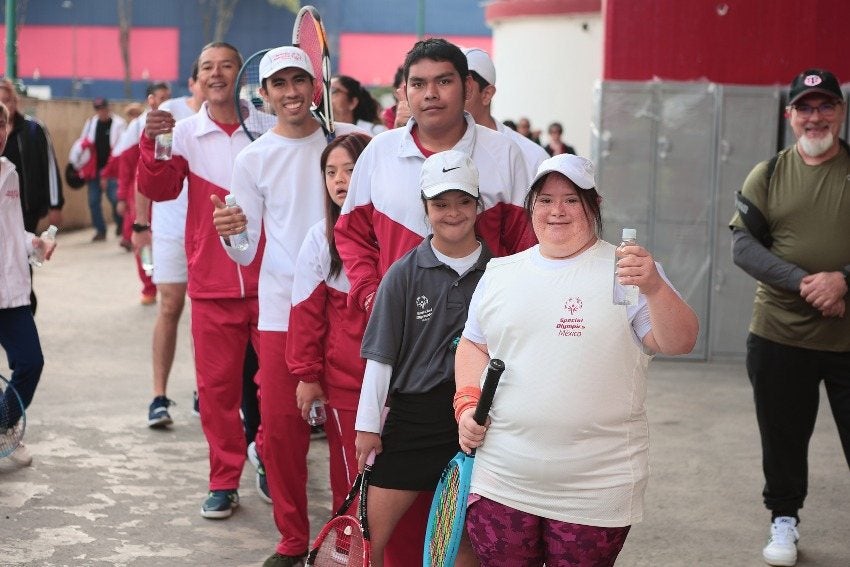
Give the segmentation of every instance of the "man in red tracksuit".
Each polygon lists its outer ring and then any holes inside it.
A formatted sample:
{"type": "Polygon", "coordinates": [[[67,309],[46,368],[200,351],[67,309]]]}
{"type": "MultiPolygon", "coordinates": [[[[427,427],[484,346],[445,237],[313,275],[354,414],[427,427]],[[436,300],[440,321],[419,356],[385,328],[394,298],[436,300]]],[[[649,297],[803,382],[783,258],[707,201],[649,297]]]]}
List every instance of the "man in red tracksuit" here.
{"type": "Polygon", "coordinates": [[[229,44],[219,42],[206,45],[200,54],[198,80],[206,100],[198,113],[175,124],[172,114],[159,110],[149,112],[140,145],[141,155],[138,168],[138,190],[154,201],[172,200],[180,194],[184,179],[188,179],[188,202],[185,237],[188,272],[188,294],[192,301],[192,332],[202,427],[209,446],[210,474],[208,495],[201,508],[202,517],[216,519],[229,517],[239,502],[237,488],[246,456],[246,442],[239,414],[242,392],[242,370],[247,341],[258,347],[257,323],[258,315],[257,288],[261,254],[250,264],[241,267],[230,260],[220,244],[212,221],[213,205],[209,196],[215,195],[223,199],[228,192],[234,162],[237,154],[251,142],[240,126],[234,100],[234,86],[242,61],[239,52],[229,44]],[[154,137],[173,130],[173,157],[169,160],[155,160],[154,155],[154,137]]]}

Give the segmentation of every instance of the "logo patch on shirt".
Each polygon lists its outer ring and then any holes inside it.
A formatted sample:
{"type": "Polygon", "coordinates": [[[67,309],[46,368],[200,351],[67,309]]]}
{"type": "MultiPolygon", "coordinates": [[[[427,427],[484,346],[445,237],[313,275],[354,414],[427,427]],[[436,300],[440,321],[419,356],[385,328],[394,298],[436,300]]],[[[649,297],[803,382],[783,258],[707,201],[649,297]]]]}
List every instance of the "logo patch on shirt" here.
{"type": "Polygon", "coordinates": [[[6,192],[6,196],[11,198],[14,199],[18,199],[19,197],[19,190],[17,189],[8,189],[6,192]]]}
{"type": "Polygon", "coordinates": [[[430,319],[433,313],[433,309],[429,305],[430,303],[428,297],[421,295],[416,298],[415,303],[417,309],[416,312],[416,319],[419,321],[426,321],[430,319]]]}
{"type": "Polygon", "coordinates": [[[576,316],[583,308],[583,301],[578,297],[570,297],[565,302],[564,309],[569,315],[559,319],[555,326],[558,336],[571,337],[578,337],[582,336],[582,332],[585,328],[583,317],[576,316]]]}

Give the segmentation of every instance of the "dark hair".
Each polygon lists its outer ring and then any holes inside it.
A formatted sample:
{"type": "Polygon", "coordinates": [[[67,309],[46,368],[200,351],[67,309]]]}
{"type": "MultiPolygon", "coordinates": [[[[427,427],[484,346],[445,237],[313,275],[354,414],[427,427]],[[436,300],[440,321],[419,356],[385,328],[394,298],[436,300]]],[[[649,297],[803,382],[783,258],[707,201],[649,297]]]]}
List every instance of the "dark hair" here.
{"type": "Polygon", "coordinates": [[[479,74],[475,71],[470,70],[469,73],[474,82],[478,84],[480,92],[482,91],[491,84],[479,74]]]}
{"type": "Polygon", "coordinates": [[[197,58],[193,63],[192,65],[191,72],[191,78],[193,81],[197,81],[199,69],[199,63],[197,58]]]}
{"type": "MultiPolygon", "coordinates": [[[[205,45],[201,50],[201,54],[205,51],[209,49],[216,48],[224,48],[229,49],[236,54],[240,70],[244,62],[240,52],[236,47],[229,43],[222,41],[217,41],[215,42],[211,42],[205,45]]],[[[196,61],[199,62],[200,54],[196,61]]]]}
{"type": "Polygon", "coordinates": [[[558,122],[554,122],[549,125],[548,130],[553,130],[551,129],[555,128],[561,133],[563,133],[563,129],[562,125],[558,122]]]}
{"type": "Polygon", "coordinates": [[[503,121],[503,124],[512,130],[515,131],[517,130],[517,126],[515,122],[512,120],[508,119],[503,121]]]}
{"type": "MultiPolygon", "coordinates": [[[[417,41],[413,47],[406,55],[403,67],[403,74],[405,82],[409,77],[410,66],[423,59],[430,59],[436,61],[448,61],[453,65],[462,80],[466,78],[469,74],[468,63],[466,57],[459,47],[441,38],[428,38],[428,39],[417,41]]],[[[464,85],[464,95],[465,93],[465,83],[464,85]]]]}
{"type": "Polygon", "coordinates": [[[393,88],[396,89],[401,86],[405,79],[404,66],[399,66],[396,71],[393,80],[393,88]]]}
{"type": "MultiPolygon", "coordinates": [[[[334,227],[341,213],[341,207],[332,200],[325,183],[323,183],[325,198],[325,234],[328,242],[331,261],[328,277],[334,277],[340,274],[342,267],[342,262],[335,244],[334,227]]],[[[326,146],[320,157],[320,165],[323,178],[329,154],[338,147],[344,148],[355,163],[372,137],[363,133],[357,132],[337,137],[326,146]]]]}
{"type": "Polygon", "coordinates": [[[157,91],[165,89],[170,91],[170,84],[165,81],[160,81],[154,82],[148,84],[146,88],[146,96],[149,96],[153,94],[157,91]]]}
{"type": "Polygon", "coordinates": [[[582,204],[582,207],[587,217],[593,219],[595,226],[595,233],[598,238],[601,238],[603,233],[603,222],[601,214],[600,200],[600,196],[595,188],[587,189],[580,188],[567,177],[558,172],[550,172],[533,183],[525,198],[523,206],[529,221],[531,220],[533,207],[537,197],[545,181],[552,175],[558,175],[564,178],[575,189],[582,204]]]}
{"type": "Polygon", "coordinates": [[[358,103],[353,112],[353,122],[355,123],[359,120],[364,120],[371,123],[381,123],[378,113],[378,108],[377,103],[368,91],[364,88],[360,82],[350,76],[342,75],[338,75],[333,78],[338,80],[347,91],[349,100],[353,98],[358,98],[358,103]]]}

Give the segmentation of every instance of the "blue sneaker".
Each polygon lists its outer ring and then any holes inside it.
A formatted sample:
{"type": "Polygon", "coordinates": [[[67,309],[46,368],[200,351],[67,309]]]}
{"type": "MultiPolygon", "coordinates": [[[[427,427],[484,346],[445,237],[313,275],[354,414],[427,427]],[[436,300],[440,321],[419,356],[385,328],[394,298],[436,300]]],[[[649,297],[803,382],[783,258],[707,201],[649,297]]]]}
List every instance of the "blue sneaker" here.
{"type": "Polygon", "coordinates": [[[256,477],[256,488],[261,499],[270,504],[272,504],[272,499],[269,490],[267,476],[262,462],[256,450],[256,445],[254,441],[248,445],[247,455],[250,461],[255,467],[257,472],[256,477]]]}
{"type": "Polygon", "coordinates": [[[210,491],[207,498],[204,502],[201,509],[201,516],[205,518],[214,519],[221,519],[229,517],[232,513],[234,508],[238,507],[239,503],[239,496],[237,490],[233,489],[231,490],[218,490],[210,491]]]}
{"type": "Polygon", "coordinates": [[[149,408],[148,425],[150,428],[159,429],[167,427],[174,422],[168,412],[168,407],[176,404],[165,396],[156,396],[153,400],[149,408]]]}

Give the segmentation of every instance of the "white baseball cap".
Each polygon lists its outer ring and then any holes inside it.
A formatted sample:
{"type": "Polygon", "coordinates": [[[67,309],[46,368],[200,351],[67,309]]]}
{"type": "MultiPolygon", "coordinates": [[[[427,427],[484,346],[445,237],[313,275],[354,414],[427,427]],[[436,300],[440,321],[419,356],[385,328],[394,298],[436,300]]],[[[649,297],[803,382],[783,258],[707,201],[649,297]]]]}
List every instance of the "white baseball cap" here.
{"type": "Polygon", "coordinates": [[[553,172],[557,172],[565,176],[569,179],[578,187],[582,189],[590,189],[595,187],[595,170],[594,165],[589,159],[571,154],[561,154],[548,158],[539,165],[537,173],[531,183],[531,187],[539,180],[546,175],[553,172]]]}
{"type": "Polygon", "coordinates": [[[310,59],[302,49],[291,46],[282,46],[268,51],[262,58],[259,65],[259,70],[260,80],[268,78],[279,70],[291,67],[299,68],[309,73],[311,77],[315,78],[315,74],[310,59]]]}
{"type": "Polygon", "coordinates": [[[420,188],[423,199],[433,199],[448,191],[456,190],[464,192],[476,199],[479,199],[479,174],[477,168],[471,158],[465,153],[454,150],[449,150],[436,153],[427,158],[423,164],[420,177],[420,188]]]}
{"type": "Polygon", "coordinates": [[[474,71],[490,84],[495,86],[496,78],[496,71],[492,60],[487,52],[479,48],[467,48],[463,50],[467,60],[469,71],[474,71]]]}

